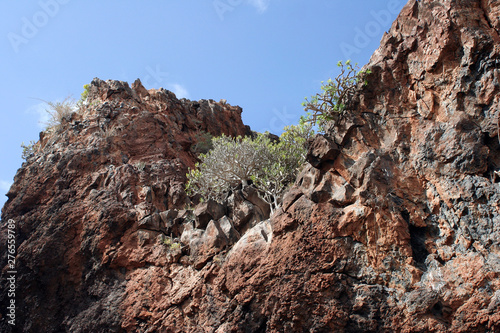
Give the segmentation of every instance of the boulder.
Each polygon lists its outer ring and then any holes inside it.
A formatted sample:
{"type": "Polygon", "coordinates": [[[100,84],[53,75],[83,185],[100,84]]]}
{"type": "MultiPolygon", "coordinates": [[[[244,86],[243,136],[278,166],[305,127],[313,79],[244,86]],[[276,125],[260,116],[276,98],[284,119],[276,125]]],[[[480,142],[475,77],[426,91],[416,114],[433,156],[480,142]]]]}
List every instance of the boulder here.
{"type": "Polygon", "coordinates": [[[210,220],[217,220],[222,217],[225,213],[225,207],[214,200],[210,199],[210,200],[201,203],[197,205],[194,211],[194,214],[196,218],[196,228],[204,229],[208,224],[210,220]]]}

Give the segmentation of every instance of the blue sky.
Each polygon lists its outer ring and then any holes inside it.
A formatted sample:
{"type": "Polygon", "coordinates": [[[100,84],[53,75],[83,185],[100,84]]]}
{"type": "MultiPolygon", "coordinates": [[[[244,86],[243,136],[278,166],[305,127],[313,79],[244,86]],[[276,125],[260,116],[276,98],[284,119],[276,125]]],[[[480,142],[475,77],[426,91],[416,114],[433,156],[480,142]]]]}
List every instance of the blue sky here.
{"type": "Polygon", "coordinates": [[[309,1],[287,0],[194,0],[102,1],[52,0],[26,1],[3,1],[0,25],[0,53],[3,57],[0,67],[2,86],[0,90],[0,207],[6,200],[5,195],[17,170],[22,164],[20,143],[39,139],[45,109],[39,99],[51,101],[62,100],[69,95],[79,98],[84,86],[95,77],[132,82],[139,77],[147,89],[163,87],[189,99],[226,99],[228,103],[243,107],[243,122],[256,131],[269,131],[279,134],[285,125],[297,123],[303,111],[300,105],[304,98],[318,92],[321,81],[337,74],[337,61],[351,59],[363,66],[378,46],[383,33],[388,30],[407,0],[317,0],[309,1]]]}

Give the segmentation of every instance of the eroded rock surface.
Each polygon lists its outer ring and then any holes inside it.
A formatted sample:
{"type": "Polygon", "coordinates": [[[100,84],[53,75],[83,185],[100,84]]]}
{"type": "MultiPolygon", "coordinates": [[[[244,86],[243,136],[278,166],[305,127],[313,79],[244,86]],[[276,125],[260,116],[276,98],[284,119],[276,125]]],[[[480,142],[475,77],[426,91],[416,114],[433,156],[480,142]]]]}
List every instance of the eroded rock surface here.
{"type": "MultiPolygon", "coordinates": [[[[2,211],[2,220],[15,219],[17,226],[18,262],[17,319],[19,331],[48,332],[63,330],[75,332],[119,331],[125,327],[124,318],[127,290],[136,283],[142,284],[140,271],[149,271],[150,266],[168,267],[168,262],[178,262],[183,253],[174,245],[171,250],[164,240],[179,238],[192,212],[182,210],[188,204],[184,188],[188,168],[193,167],[196,159],[192,148],[208,135],[245,135],[250,131],[241,121],[241,108],[209,100],[194,101],[178,100],[173,93],[162,89],[147,91],[138,80],[130,87],[124,82],[95,80],[91,83],[89,98],[80,112],[76,113],[51,132],[42,133],[35,152],[17,173],[14,184],[8,194],[9,199],[2,211]]],[[[1,241],[6,241],[6,228],[2,225],[1,241]]],[[[1,292],[2,308],[8,296],[1,292]]],[[[8,327],[3,320],[1,331],[7,332],[8,327]]],[[[7,259],[2,251],[2,269],[7,259]]]]}
{"type": "MultiPolygon", "coordinates": [[[[122,82],[96,80],[92,83],[90,103],[83,114],[65,123],[59,132],[41,137],[41,150],[20,168],[1,217],[18,221],[19,322],[24,331],[119,332],[500,332],[500,82],[499,1],[409,1],[366,67],[372,70],[367,86],[360,86],[353,102],[354,110],[324,135],[313,139],[306,163],[294,186],[286,193],[281,208],[271,217],[251,186],[236,190],[224,208],[208,203],[187,209],[183,185],[187,169],[196,161],[191,149],[202,133],[238,135],[247,132],[240,119],[241,109],[212,101],[178,101],[169,91],[147,91],[137,82],[130,88],[122,82]]],[[[3,312],[6,296],[2,293],[0,297],[3,312]]],[[[1,329],[8,329],[2,313],[1,329]]]]}

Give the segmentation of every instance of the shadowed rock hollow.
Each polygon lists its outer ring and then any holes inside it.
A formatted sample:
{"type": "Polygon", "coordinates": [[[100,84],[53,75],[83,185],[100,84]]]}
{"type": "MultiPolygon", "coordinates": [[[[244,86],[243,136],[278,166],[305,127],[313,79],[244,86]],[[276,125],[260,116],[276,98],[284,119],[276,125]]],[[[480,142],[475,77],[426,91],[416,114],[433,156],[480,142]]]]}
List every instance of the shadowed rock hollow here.
{"type": "MultiPolygon", "coordinates": [[[[130,89],[124,82],[93,80],[88,104],[56,132],[42,135],[38,151],[19,169],[2,213],[2,220],[15,219],[17,226],[18,330],[36,332],[419,332],[500,332],[500,82],[500,3],[496,1],[409,1],[366,66],[371,70],[367,85],[358,89],[351,112],[337,125],[311,142],[308,160],[293,186],[286,195],[282,206],[272,217],[251,186],[236,190],[225,207],[209,202],[190,210],[183,188],[187,168],[194,165],[193,147],[204,133],[242,135],[249,131],[240,120],[241,109],[212,101],[180,101],[164,89],[146,91],[137,81],[130,89]]],[[[2,311],[1,331],[10,330],[2,311]]],[[[0,303],[4,312],[8,296],[0,294],[0,303]]],[[[7,242],[3,224],[0,242],[7,242]]]]}

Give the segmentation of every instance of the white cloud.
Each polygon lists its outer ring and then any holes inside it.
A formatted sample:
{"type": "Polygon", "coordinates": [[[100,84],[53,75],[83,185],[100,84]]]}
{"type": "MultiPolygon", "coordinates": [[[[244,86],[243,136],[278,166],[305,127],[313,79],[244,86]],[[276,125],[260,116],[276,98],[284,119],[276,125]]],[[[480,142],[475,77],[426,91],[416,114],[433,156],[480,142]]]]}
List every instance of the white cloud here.
{"type": "Polygon", "coordinates": [[[8,192],[13,183],[11,180],[10,182],[8,181],[0,180],[0,190],[5,192],[6,193],[8,192]]]}
{"type": "Polygon", "coordinates": [[[178,99],[185,98],[189,98],[189,93],[185,87],[179,84],[175,83],[174,84],[170,84],[170,90],[175,94],[178,99]]]}
{"type": "Polygon", "coordinates": [[[27,111],[29,114],[33,114],[37,116],[38,120],[38,124],[39,128],[44,130],[47,126],[46,125],[49,120],[50,115],[49,114],[46,110],[47,108],[47,104],[43,102],[37,104],[30,107],[27,111]]]}
{"type": "Polygon", "coordinates": [[[266,11],[269,5],[270,1],[271,0],[247,0],[249,4],[255,7],[258,11],[258,12],[262,13],[266,11]]]}

